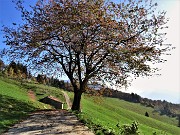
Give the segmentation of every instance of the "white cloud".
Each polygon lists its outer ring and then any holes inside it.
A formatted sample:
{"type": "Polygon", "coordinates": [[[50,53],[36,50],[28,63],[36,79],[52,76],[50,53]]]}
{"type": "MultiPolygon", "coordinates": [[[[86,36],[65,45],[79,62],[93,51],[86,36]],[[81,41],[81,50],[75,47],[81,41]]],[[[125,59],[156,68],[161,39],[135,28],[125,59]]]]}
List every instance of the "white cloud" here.
{"type": "Polygon", "coordinates": [[[132,91],[141,95],[147,97],[155,99],[164,99],[172,102],[179,103],[180,103],[180,52],[180,15],[179,17],[180,11],[180,1],[178,0],[157,0],[159,7],[160,10],[164,10],[167,11],[167,17],[171,19],[168,23],[169,29],[165,32],[167,32],[167,43],[170,43],[177,49],[170,51],[171,55],[169,56],[164,56],[165,59],[167,59],[167,62],[163,64],[157,64],[157,68],[158,67],[162,69],[159,73],[163,74],[162,75],[158,77],[146,78],[137,78],[139,79],[133,81],[132,85],[128,90],[127,92],[132,92],[132,91]]]}

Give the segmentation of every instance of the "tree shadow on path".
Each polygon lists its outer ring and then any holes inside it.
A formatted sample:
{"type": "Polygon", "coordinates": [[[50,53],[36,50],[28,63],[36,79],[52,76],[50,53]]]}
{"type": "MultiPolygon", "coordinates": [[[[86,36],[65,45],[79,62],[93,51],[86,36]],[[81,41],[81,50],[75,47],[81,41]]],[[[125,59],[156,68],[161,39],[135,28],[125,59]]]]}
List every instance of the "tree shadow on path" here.
{"type": "Polygon", "coordinates": [[[29,118],[12,127],[8,132],[3,135],[27,135],[34,134],[38,135],[53,134],[66,134],[71,135],[69,134],[78,135],[82,135],[80,134],[87,135],[94,135],[93,133],[89,131],[90,130],[77,120],[76,116],[69,112],[65,110],[51,110],[47,111],[38,111],[30,114],[29,118]]]}

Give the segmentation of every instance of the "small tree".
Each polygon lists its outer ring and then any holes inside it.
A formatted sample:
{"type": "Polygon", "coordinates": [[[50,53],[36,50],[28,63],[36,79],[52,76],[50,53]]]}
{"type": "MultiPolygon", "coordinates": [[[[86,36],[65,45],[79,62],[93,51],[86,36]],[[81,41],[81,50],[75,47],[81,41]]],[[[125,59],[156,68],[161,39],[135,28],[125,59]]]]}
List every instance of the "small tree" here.
{"type": "Polygon", "coordinates": [[[4,77],[8,77],[8,70],[6,68],[3,72],[3,74],[6,76],[4,77]]]}
{"type": "Polygon", "coordinates": [[[39,83],[42,83],[43,85],[44,81],[44,76],[39,74],[38,74],[36,79],[37,79],[38,84],[39,83]]]}
{"type": "Polygon", "coordinates": [[[123,125],[121,128],[120,126],[121,132],[119,132],[123,135],[139,135],[140,133],[138,130],[138,125],[139,125],[137,121],[134,121],[131,125],[125,124],[127,125],[123,125]]]}
{"type": "Polygon", "coordinates": [[[178,116],[178,127],[180,127],[180,113],[178,116]]]}
{"type": "Polygon", "coordinates": [[[11,67],[10,66],[8,73],[10,77],[14,77],[14,69],[11,67]]]}
{"type": "Polygon", "coordinates": [[[0,59],[0,71],[2,71],[5,67],[5,66],[4,62],[0,59]]]}
{"type": "Polygon", "coordinates": [[[95,82],[106,85],[108,83],[115,86],[128,86],[128,78],[135,76],[148,76],[153,74],[158,69],[154,68],[151,68],[150,63],[156,63],[163,62],[161,55],[169,49],[166,45],[163,48],[164,34],[160,29],[166,28],[167,19],[165,17],[165,11],[155,13],[157,5],[150,0],[143,1],[141,0],[130,0],[127,2],[116,3],[103,0],[38,0],[37,4],[32,7],[32,11],[27,11],[23,6],[21,0],[17,0],[17,9],[21,11],[24,23],[18,26],[14,22],[15,28],[4,27],[4,31],[6,39],[6,44],[10,46],[10,49],[5,53],[12,58],[23,58],[34,69],[41,70],[51,74],[55,73],[60,75],[65,74],[69,79],[74,91],[74,99],[72,107],[72,110],[80,110],[80,102],[82,93],[86,91],[88,88],[87,84],[95,82]]]}
{"type": "Polygon", "coordinates": [[[145,114],[146,117],[149,117],[149,115],[147,111],[145,114]]]}
{"type": "Polygon", "coordinates": [[[15,76],[17,73],[17,64],[13,61],[8,65],[7,69],[8,68],[9,73],[12,72],[13,69],[13,75],[15,76]]]}
{"type": "Polygon", "coordinates": [[[17,78],[21,80],[22,78],[22,74],[20,70],[18,68],[17,73],[17,78]]]}

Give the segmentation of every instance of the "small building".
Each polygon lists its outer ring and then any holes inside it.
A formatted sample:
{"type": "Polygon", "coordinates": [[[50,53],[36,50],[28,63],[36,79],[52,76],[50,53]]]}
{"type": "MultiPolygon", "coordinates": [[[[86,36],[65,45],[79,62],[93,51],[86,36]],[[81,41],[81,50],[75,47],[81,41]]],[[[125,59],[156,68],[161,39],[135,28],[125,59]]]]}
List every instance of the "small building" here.
{"type": "Polygon", "coordinates": [[[51,96],[47,96],[39,100],[40,102],[51,105],[52,106],[56,109],[63,109],[63,102],[62,102],[58,99],[50,95],[51,96]]]}

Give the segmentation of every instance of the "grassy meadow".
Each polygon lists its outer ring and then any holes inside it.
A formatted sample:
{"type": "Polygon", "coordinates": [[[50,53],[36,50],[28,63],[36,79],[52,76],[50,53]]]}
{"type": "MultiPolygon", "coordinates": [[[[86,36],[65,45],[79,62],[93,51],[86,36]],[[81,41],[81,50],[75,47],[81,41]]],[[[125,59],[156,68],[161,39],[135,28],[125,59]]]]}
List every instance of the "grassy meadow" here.
{"type": "MultiPolygon", "coordinates": [[[[157,113],[151,108],[150,107],[146,107],[136,103],[132,103],[114,98],[106,98],[102,97],[98,98],[98,97],[83,96],[81,104],[82,110],[81,118],[84,119],[85,123],[89,121],[90,121],[97,125],[101,125],[103,128],[113,130],[117,134],[120,132],[116,125],[119,123],[120,127],[121,126],[125,124],[130,124],[134,121],[138,121],[139,125],[139,130],[141,135],[151,135],[155,134],[162,135],[178,135],[180,134],[180,130],[177,126],[178,121],[174,118],[170,118],[166,116],[161,116],[157,113]],[[150,116],[146,118],[145,113],[147,111],[149,115],[150,116]]],[[[72,100],[73,94],[73,93],[68,93],[72,100]]],[[[91,124],[87,126],[91,127],[91,124]]]]}
{"type": "MultiPolygon", "coordinates": [[[[180,135],[180,128],[176,127],[178,122],[177,119],[159,115],[157,112],[154,112],[153,108],[147,107],[141,105],[136,103],[132,103],[114,98],[97,97],[93,97],[85,95],[83,95],[81,104],[82,112],[78,115],[81,121],[85,123],[89,127],[93,130],[94,125],[101,127],[101,130],[106,129],[114,132],[119,135],[120,130],[116,125],[122,126],[125,124],[130,124],[134,121],[137,121],[139,124],[139,131],[141,135],[180,135]],[[149,117],[145,117],[145,112],[148,112],[149,117]]],[[[54,87],[46,86],[42,84],[36,84],[32,82],[24,82],[22,83],[18,81],[11,79],[0,77],[0,134],[6,130],[15,123],[24,118],[31,112],[37,110],[48,109],[52,109],[52,107],[48,105],[42,103],[38,101],[40,99],[46,96],[50,95],[54,96],[58,98],[63,102],[65,102],[65,99],[60,89],[54,87]],[[36,100],[32,101],[28,95],[28,90],[34,91],[36,96],[36,100]]],[[[71,101],[73,97],[73,93],[67,92],[71,99],[71,101]]],[[[98,135],[103,133],[97,132],[98,135]]],[[[65,109],[67,106],[65,103],[65,109]]]]}

